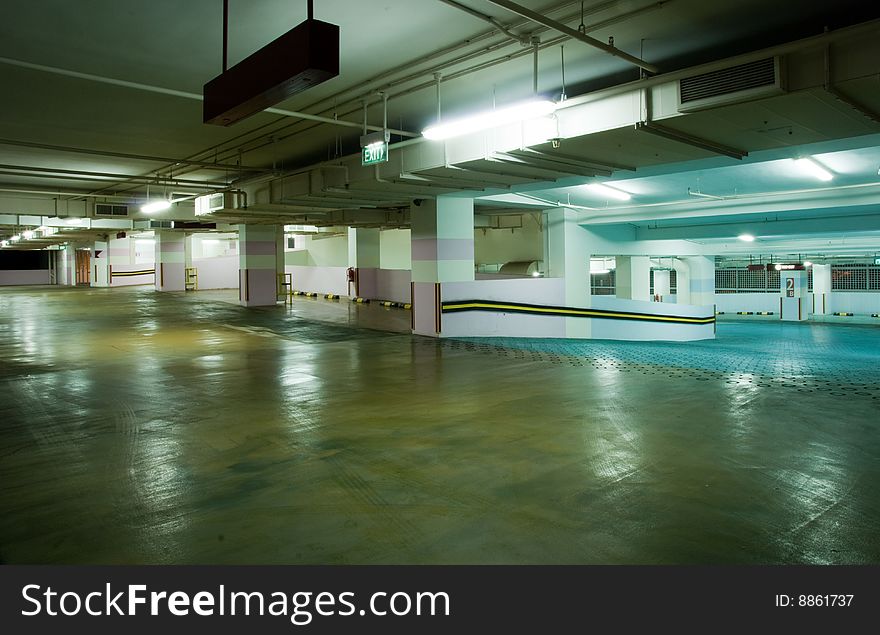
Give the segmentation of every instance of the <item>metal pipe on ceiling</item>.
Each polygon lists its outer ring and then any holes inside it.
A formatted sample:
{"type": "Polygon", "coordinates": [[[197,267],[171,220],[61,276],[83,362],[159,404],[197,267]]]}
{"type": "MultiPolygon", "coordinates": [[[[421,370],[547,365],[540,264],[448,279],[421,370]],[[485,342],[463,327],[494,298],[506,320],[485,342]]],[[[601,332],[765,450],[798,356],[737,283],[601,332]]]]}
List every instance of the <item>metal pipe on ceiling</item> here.
{"type": "Polygon", "coordinates": [[[188,166],[227,171],[232,170],[250,172],[264,172],[265,168],[250,166],[183,159],[109,151],[68,146],[63,146],[7,139],[0,139],[0,145],[4,145],[38,149],[50,150],[54,152],[62,152],[138,160],[167,164],[188,166]]]}
{"type": "Polygon", "coordinates": [[[647,71],[655,74],[659,72],[659,68],[637,57],[624,52],[611,45],[591,37],[560,22],[544,16],[539,13],[508,0],[486,0],[489,2],[566,35],[626,61],[647,71]]]}
{"type": "MultiPolygon", "coordinates": [[[[469,67],[442,77],[442,82],[450,81],[533,53],[531,48],[522,48],[521,50],[469,67]]],[[[660,0],[653,3],[626,13],[615,16],[587,26],[587,31],[598,29],[647,12],[661,8],[672,0],[660,0]]],[[[437,84],[435,72],[435,78],[393,94],[394,98],[406,96],[437,84]]],[[[481,50],[458,58],[450,62],[435,66],[439,68],[457,64],[482,55],[486,52],[481,50]]],[[[539,44],[541,50],[548,48],[569,40],[568,36],[563,35],[539,44]]],[[[397,148],[415,144],[424,141],[420,136],[393,144],[389,148],[397,148]]],[[[296,130],[285,136],[277,138],[283,140],[312,129],[314,126],[304,129],[296,130]]],[[[400,80],[400,84],[425,75],[420,71],[400,80]]],[[[281,129],[293,127],[301,122],[296,122],[281,129]]],[[[352,114],[355,110],[349,110],[342,114],[352,114]]],[[[616,4],[615,1],[601,6],[616,4]]],[[[392,86],[399,82],[394,82],[388,85],[392,86]]]]}
{"type": "MultiPolygon", "coordinates": [[[[335,99],[339,96],[358,88],[370,85],[383,78],[424,62],[433,60],[439,55],[457,50],[463,46],[494,35],[495,31],[488,31],[464,42],[423,57],[379,75],[351,89],[338,93],[330,98],[335,99]]],[[[660,0],[653,4],[610,18],[589,26],[588,30],[600,28],[609,24],[615,23],[641,13],[659,8],[672,0],[660,0]]],[[[446,80],[454,79],[521,56],[530,52],[527,48],[514,54],[501,57],[491,61],[465,69],[447,77],[446,80]]],[[[434,69],[441,68],[466,61],[505,46],[510,46],[510,42],[505,42],[454,59],[434,66],[434,69]]],[[[595,13],[609,9],[618,4],[621,0],[610,0],[601,4],[590,7],[585,15],[595,13]]],[[[424,75],[428,70],[414,73],[388,84],[389,87],[412,80],[424,75]]],[[[397,93],[394,97],[408,95],[436,82],[426,82],[410,89],[397,93]]],[[[398,143],[390,147],[402,147],[423,141],[419,135],[398,143]]],[[[561,36],[542,44],[539,48],[545,48],[567,40],[567,36],[561,36]]],[[[549,9],[547,11],[559,10],[576,3],[566,2],[549,9]]],[[[289,135],[275,140],[282,140],[308,130],[315,126],[311,126],[303,130],[293,132],[289,135]]],[[[281,127],[278,131],[295,126],[302,122],[298,122],[281,127]]],[[[199,156],[219,147],[215,146],[193,156],[199,156]]],[[[237,148],[232,148],[221,152],[226,153],[234,152],[237,148]]],[[[251,149],[258,149],[267,145],[263,143],[251,149]]],[[[533,33],[542,32],[547,29],[538,28],[533,33]]],[[[570,20],[572,16],[562,16],[563,20],[570,20]]],[[[513,26],[529,23],[524,21],[513,26]]],[[[353,114],[354,110],[344,113],[353,114]]]]}
{"type": "MultiPolygon", "coordinates": [[[[189,99],[203,101],[203,95],[194,93],[112,78],[55,67],[32,63],[5,57],[0,57],[0,63],[23,68],[102,83],[116,86],[189,99]]],[[[346,127],[361,128],[359,123],[295,111],[284,110],[275,108],[267,108],[264,112],[340,126],[346,127]]],[[[401,130],[392,129],[391,132],[400,136],[411,137],[418,137],[418,133],[401,130]]],[[[371,130],[378,131],[382,129],[377,126],[370,126],[371,130]]]]}
{"type": "Polygon", "coordinates": [[[129,181],[139,179],[147,181],[151,184],[162,185],[182,185],[196,187],[203,187],[218,188],[227,187],[228,183],[204,181],[197,181],[186,179],[178,179],[171,177],[132,175],[104,172],[56,168],[52,168],[7,164],[0,164],[0,170],[16,170],[46,174],[46,178],[51,178],[54,173],[89,177],[85,180],[106,179],[123,179],[129,181]]]}
{"type": "Polygon", "coordinates": [[[438,0],[441,2],[458,9],[494,26],[499,31],[513,40],[522,44],[528,44],[529,40],[528,36],[519,35],[511,31],[496,19],[473,9],[454,0],[438,0]]]}

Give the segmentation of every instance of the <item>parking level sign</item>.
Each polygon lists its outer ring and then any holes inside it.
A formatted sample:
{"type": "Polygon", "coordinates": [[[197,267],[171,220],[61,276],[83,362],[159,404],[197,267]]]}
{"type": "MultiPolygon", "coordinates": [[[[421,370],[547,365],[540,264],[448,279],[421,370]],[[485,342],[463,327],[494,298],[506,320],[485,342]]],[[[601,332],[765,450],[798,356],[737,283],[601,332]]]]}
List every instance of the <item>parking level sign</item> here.
{"type": "Polygon", "coordinates": [[[790,278],[786,278],[786,296],[790,298],[795,297],[795,282],[794,278],[788,277],[790,278]]]}

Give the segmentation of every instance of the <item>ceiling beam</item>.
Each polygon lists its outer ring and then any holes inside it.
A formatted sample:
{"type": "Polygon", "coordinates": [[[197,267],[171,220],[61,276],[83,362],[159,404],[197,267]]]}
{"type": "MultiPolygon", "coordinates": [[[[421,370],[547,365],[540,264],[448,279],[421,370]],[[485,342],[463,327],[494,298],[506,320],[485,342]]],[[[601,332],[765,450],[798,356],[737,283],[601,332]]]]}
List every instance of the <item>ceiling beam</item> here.
{"type": "Polygon", "coordinates": [[[727,146],[716,142],[692,135],[650,122],[637,122],[635,125],[635,130],[652,134],[664,138],[695,147],[717,154],[725,155],[741,161],[744,157],[748,156],[748,152],[727,146]]]}

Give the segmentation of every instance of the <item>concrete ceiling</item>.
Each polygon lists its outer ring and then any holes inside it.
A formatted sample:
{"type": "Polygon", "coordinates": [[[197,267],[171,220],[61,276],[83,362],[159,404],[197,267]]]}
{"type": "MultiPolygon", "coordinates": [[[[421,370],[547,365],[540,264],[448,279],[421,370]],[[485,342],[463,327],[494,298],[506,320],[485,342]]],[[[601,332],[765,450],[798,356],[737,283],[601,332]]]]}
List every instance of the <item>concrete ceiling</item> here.
{"type": "MultiPolygon", "coordinates": [[[[160,173],[168,185],[161,190],[181,195],[205,192],[262,171],[290,170],[356,151],[359,131],[264,112],[228,129],[201,124],[201,87],[221,70],[222,0],[122,2],[93,0],[86,5],[59,0],[43,0],[9,6],[0,28],[0,78],[8,96],[0,105],[0,189],[26,189],[64,200],[95,193],[143,200],[147,181],[160,173]]],[[[687,189],[724,197],[804,189],[812,184],[792,171],[785,155],[831,142],[880,133],[875,123],[825,93],[807,91],[691,115],[671,124],[681,131],[750,150],[743,163],[673,141],[622,128],[567,140],[559,152],[635,170],[602,177],[634,193],[628,210],[611,206],[575,185],[588,180],[567,174],[540,175],[537,179],[487,176],[539,198],[598,208],[640,227],[668,228],[720,223],[711,210],[679,222],[659,204],[688,200],[687,189]]],[[[315,17],[341,26],[341,75],[277,107],[360,122],[363,98],[370,99],[369,122],[381,124],[378,89],[389,94],[389,126],[417,133],[436,116],[435,71],[442,72],[442,107],[445,118],[532,95],[532,52],[481,20],[441,0],[315,0],[315,17]]],[[[876,6],[849,0],[832,3],[744,0],[596,0],[586,3],[584,22],[590,35],[658,65],[663,73],[878,17],[876,6]]],[[[625,62],[518,17],[484,0],[462,0],[458,3],[495,19],[519,34],[540,36],[538,92],[557,99],[561,90],[560,44],[564,44],[566,92],[571,96],[637,79],[640,71],[625,62]]],[[[304,19],[307,4],[284,0],[230,1],[229,65],[250,54],[304,19]]],[[[863,143],[827,149],[820,157],[835,173],[834,187],[877,181],[877,151],[863,143]]],[[[580,21],[580,2],[523,0],[519,3],[576,28],[580,21]]],[[[878,98],[876,77],[868,76],[846,88],[867,103],[878,98]]],[[[467,180],[475,175],[441,167],[424,176],[467,180]]],[[[480,203],[509,208],[510,199],[480,203]]]]}

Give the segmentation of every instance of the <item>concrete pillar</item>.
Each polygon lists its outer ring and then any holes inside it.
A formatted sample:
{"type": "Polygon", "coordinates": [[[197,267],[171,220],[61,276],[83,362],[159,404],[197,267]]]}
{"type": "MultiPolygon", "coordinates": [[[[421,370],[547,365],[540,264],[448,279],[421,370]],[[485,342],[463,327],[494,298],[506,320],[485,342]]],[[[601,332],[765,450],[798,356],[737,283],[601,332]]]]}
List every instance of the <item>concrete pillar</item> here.
{"type": "Polygon", "coordinates": [[[349,283],[349,294],[355,296],[378,300],[378,275],[378,271],[380,267],[380,230],[376,228],[348,228],[348,266],[355,269],[355,280],[349,283]]]}
{"type": "Polygon", "coordinates": [[[171,291],[185,291],[185,234],[181,232],[163,231],[155,231],[155,289],[160,292],[171,291]]]}
{"type": "Polygon", "coordinates": [[[822,265],[816,265],[812,265],[813,277],[813,302],[814,308],[813,313],[820,315],[824,315],[828,313],[831,305],[832,281],[830,264],[822,265]]]}
{"type": "Polygon", "coordinates": [[[804,321],[809,319],[809,307],[807,303],[807,291],[808,283],[806,271],[790,271],[780,271],[780,319],[787,321],[804,321]]]}
{"type": "MultiPolygon", "coordinates": [[[[705,257],[699,256],[686,258],[689,269],[690,279],[690,295],[689,304],[700,306],[713,306],[715,302],[715,272],[714,257],[705,257]]],[[[677,291],[681,294],[682,284],[680,278],[677,283],[677,291]]]]}
{"type": "MultiPolygon", "coordinates": [[[[590,296],[590,264],[589,233],[577,223],[577,212],[565,208],[548,210],[545,216],[545,225],[547,237],[547,251],[545,259],[548,277],[564,278],[564,307],[587,308],[591,307],[590,296]]],[[[580,318],[565,318],[566,326],[566,337],[586,338],[591,336],[591,320],[580,318]]]]}
{"type": "Polygon", "coordinates": [[[110,283],[109,272],[109,265],[110,261],[108,241],[95,241],[92,246],[91,251],[91,260],[90,287],[108,287],[110,283]]]}
{"type": "Polygon", "coordinates": [[[64,286],[75,286],[75,247],[72,245],[64,245],[57,253],[57,269],[56,284],[64,286]]]}
{"type": "Polygon", "coordinates": [[[654,295],[658,296],[660,301],[668,301],[668,297],[671,293],[670,274],[670,270],[658,270],[653,271],[654,291],[654,295]]]}
{"type": "Polygon", "coordinates": [[[422,199],[411,205],[411,239],[413,300],[413,332],[420,335],[437,336],[442,328],[439,302],[440,298],[440,283],[447,282],[474,280],[474,224],[472,199],[440,196],[436,200],[422,199]]]}
{"type": "Polygon", "coordinates": [[[650,259],[645,256],[617,256],[615,276],[616,283],[616,297],[620,299],[626,299],[650,301],[650,259]]]}
{"type": "MultiPolygon", "coordinates": [[[[274,306],[277,301],[278,233],[283,233],[283,228],[263,225],[239,225],[239,248],[240,276],[239,284],[240,296],[240,304],[247,307],[262,306],[274,306]]],[[[283,264],[283,250],[281,256],[283,264]]]]}
{"type": "Polygon", "coordinates": [[[690,281],[690,269],[689,265],[685,260],[677,258],[673,260],[673,267],[676,272],[676,304],[691,304],[690,281]]]}

